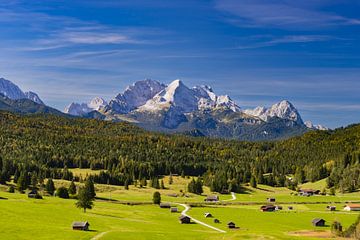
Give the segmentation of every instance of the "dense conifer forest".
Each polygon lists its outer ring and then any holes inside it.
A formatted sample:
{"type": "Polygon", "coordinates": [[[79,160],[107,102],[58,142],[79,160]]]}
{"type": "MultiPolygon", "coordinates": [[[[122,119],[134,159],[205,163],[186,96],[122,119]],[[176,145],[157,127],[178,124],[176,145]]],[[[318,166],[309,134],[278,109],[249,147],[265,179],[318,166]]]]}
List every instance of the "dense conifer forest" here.
{"type": "Polygon", "coordinates": [[[294,189],[301,183],[308,181],[315,181],[328,177],[327,182],[329,188],[337,188],[344,192],[350,192],[360,188],[360,124],[329,131],[311,131],[299,137],[275,142],[247,142],[178,135],[169,135],[145,131],[133,125],[124,122],[118,123],[96,120],[76,118],[68,118],[50,115],[18,115],[6,112],[0,112],[0,182],[6,182],[13,174],[15,183],[19,177],[27,179],[28,183],[35,174],[38,179],[48,178],[73,180],[73,176],[68,168],[87,168],[104,170],[92,178],[96,183],[109,183],[119,185],[126,185],[147,179],[155,179],[162,175],[176,174],[191,176],[202,176],[203,182],[214,191],[232,191],[241,192],[243,183],[264,184],[275,186],[285,186],[294,189]]]}

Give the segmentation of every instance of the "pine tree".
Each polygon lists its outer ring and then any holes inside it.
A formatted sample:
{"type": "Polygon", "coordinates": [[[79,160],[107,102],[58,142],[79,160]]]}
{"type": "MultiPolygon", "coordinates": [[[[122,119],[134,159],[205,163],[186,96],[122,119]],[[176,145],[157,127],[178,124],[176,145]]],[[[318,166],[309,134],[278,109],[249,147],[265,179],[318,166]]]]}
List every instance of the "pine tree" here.
{"type": "Polygon", "coordinates": [[[55,186],[53,181],[50,177],[50,180],[49,178],[45,186],[45,190],[51,195],[53,195],[55,191],[55,186]]]}
{"type": "Polygon", "coordinates": [[[36,173],[37,172],[33,172],[31,175],[31,181],[32,189],[36,189],[38,181],[38,179],[36,173]]]}
{"type": "Polygon", "coordinates": [[[27,173],[26,172],[22,172],[19,177],[17,183],[17,187],[18,191],[23,192],[27,187],[27,179],[26,181],[27,175],[26,177],[27,173]]]}
{"type": "Polygon", "coordinates": [[[195,190],[196,194],[197,194],[201,195],[203,192],[203,184],[200,178],[197,178],[196,182],[195,183],[195,190]]]}
{"type": "Polygon", "coordinates": [[[172,185],[173,183],[173,177],[171,173],[170,172],[169,181],[169,185],[172,185]]]}
{"type": "Polygon", "coordinates": [[[84,187],[80,187],[78,193],[78,201],[76,202],[76,206],[79,208],[83,209],[84,213],[86,212],[86,209],[92,209],[93,203],[93,199],[92,194],[89,190],[88,188],[84,187]]]}
{"type": "Polygon", "coordinates": [[[76,187],[76,186],[73,180],[72,180],[70,185],[68,189],[68,193],[72,195],[75,195],[77,190],[76,187]]]}
{"type": "Polygon", "coordinates": [[[153,203],[156,204],[160,204],[161,202],[161,194],[160,193],[156,191],[155,193],[154,191],[153,198],[153,203]]]}
{"type": "Polygon", "coordinates": [[[163,189],[165,189],[164,182],[162,179],[160,183],[160,188],[163,189]]]}
{"type": "Polygon", "coordinates": [[[90,195],[92,199],[94,199],[96,195],[95,190],[94,184],[92,178],[90,177],[89,176],[86,180],[85,185],[86,193],[87,191],[90,195]]]}
{"type": "Polygon", "coordinates": [[[253,176],[251,176],[250,182],[250,186],[254,188],[258,187],[257,186],[257,183],[255,177],[253,176]]]}

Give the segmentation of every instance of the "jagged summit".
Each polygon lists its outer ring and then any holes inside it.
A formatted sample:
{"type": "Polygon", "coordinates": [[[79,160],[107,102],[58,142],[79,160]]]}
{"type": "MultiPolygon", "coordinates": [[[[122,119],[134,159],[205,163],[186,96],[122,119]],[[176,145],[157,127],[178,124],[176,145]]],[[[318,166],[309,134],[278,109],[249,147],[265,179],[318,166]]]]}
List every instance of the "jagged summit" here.
{"type": "Polygon", "coordinates": [[[0,93],[6,97],[13,100],[22,99],[28,99],[40,104],[44,104],[42,100],[40,98],[36,93],[30,91],[28,92],[23,92],[17,85],[10,81],[4,78],[0,78],[0,93]]]}
{"type": "Polygon", "coordinates": [[[99,97],[95,97],[88,103],[76,103],[74,102],[69,105],[65,108],[64,113],[65,113],[76,116],[81,116],[86,114],[92,111],[98,111],[108,105],[107,104],[107,103],[103,98],[99,97]]]}
{"type": "Polygon", "coordinates": [[[106,111],[109,111],[113,113],[122,114],[128,113],[133,110],[145,104],[149,100],[155,96],[155,95],[166,87],[164,84],[162,84],[155,80],[150,79],[146,79],[141,81],[138,81],[132,85],[127,87],[123,93],[118,94],[115,98],[110,101],[108,107],[107,105],[106,111]]]}
{"type": "Polygon", "coordinates": [[[287,119],[295,122],[299,124],[303,124],[303,121],[300,115],[297,110],[292,103],[286,100],[284,100],[280,102],[273,105],[269,108],[268,109],[264,107],[257,107],[254,109],[248,109],[243,111],[247,114],[258,117],[264,121],[268,121],[270,119],[268,118],[277,117],[283,119],[287,119]]]}

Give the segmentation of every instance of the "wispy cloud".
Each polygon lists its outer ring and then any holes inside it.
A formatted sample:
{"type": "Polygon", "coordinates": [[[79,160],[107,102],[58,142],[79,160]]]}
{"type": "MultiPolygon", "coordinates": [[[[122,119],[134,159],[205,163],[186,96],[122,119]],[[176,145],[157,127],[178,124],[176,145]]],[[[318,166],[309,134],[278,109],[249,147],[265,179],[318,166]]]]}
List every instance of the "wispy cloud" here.
{"type": "Polygon", "coordinates": [[[335,26],[348,25],[360,25],[360,19],[355,19],[324,11],[319,10],[312,6],[301,4],[301,1],[284,1],[262,0],[216,0],[215,8],[227,14],[228,14],[227,19],[230,23],[244,27],[270,27],[282,29],[302,30],[307,29],[312,29],[335,26]]]}
{"type": "Polygon", "coordinates": [[[320,42],[338,39],[327,35],[287,35],[285,36],[254,36],[246,38],[245,40],[251,43],[241,44],[238,46],[234,48],[239,49],[251,49],[267,47],[273,46],[281,44],[286,44],[305,43],[320,42]]]}

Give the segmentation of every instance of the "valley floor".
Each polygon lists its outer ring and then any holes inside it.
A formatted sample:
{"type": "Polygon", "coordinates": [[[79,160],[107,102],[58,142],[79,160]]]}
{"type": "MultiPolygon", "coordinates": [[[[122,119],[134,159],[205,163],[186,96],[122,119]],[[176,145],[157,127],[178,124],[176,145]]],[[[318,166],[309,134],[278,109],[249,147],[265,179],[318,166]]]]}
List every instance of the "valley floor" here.
{"type": "MultiPolygon", "coordinates": [[[[247,194],[219,195],[224,204],[204,205],[204,199],[206,194],[210,194],[209,189],[205,188],[205,195],[201,196],[191,194],[187,197],[171,197],[166,195],[172,193],[178,193],[185,189],[186,183],[190,180],[174,177],[174,183],[167,190],[160,190],[163,202],[183,203],[183,206],[177,205],[180,213],[170,213],[169,209],[162,209],[155,205],[151,204],[152,193],[157,190],[150,188],[139,188],[131,186],[129,191],[117,186],[96,185],[98,199],[95,202],[94,208],[84,213],[79,209],[75,208],[75,199],[62,199],[55,197],[45,197],[41,200],[28,199],[26,194],[12,193],[5,192],[5,187],[0,188],[0,223],[1,227],[0,239],[104,239],[125,239],[129,240],[162,239],[254,239],[317,239],[325,237],[331,238],[329,225],[335,220],[340,221],[345,229],[355,221],[359,213],[342,211],[346,201],[360,202],[360,194],[356,193],[333,196],[325,196],[303,197],[291,195],[291,191],[284,188],[273,188],[260,185],[258,189],[249,188],[247,194]],[[224,231],[220,232],[198,223],[190,224],[180,224],[178,218],[185,205],[194,205],[186,214],[204,223],[224,231]],[[275,212],[263,212],[259,210],[261,204],[266,204],[266,198],[270,196],[281,202],[284,210],[275,212]],[[73,221],[90,221],[90,231],[75,231],[70,228],[73,221]],[[326,220],[327,225],[321,228],[312,226],[311,222],[312,218],[322,218],[326,220]],[[326,209],[327,203],[336,202],[337,211],[331,212],[326,209]],[[231,230],[227,229],[227,223],[233,221],[240,228],[231,230]],[[204,212],[211,212],[213,218],[204,218],[204,212]],[[121,204],[125,202],[132,203],[143,203],[139,205],[121,204]],[[288,211],[287,206],[293,206],[294,210],[288,211]],[[214,223],[214,218],[219,219],[220,223],[214,223]]],[[[70,182],[64,181],[56,181],[57,186],[63,185],[67,186],[70,182]]],[[[163,180],[167,184],[167,177],[163,180]]]]}

